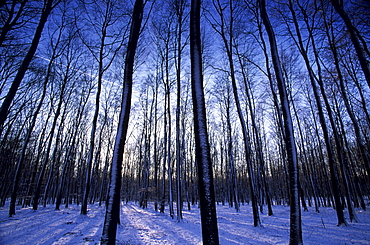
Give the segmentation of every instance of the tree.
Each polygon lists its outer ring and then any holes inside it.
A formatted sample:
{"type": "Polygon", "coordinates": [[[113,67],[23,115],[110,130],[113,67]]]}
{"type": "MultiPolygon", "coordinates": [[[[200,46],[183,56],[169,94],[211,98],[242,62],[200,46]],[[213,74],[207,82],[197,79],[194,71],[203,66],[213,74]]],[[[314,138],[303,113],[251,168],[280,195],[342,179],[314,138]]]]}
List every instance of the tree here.
{"type": "Polygon", "coordinates": [[[121,186],[123,156],[128,127],[130,113],[132,92],[132,84],[134,68],[134,63],[136,50],[140,34],[141,26],[143,16],[144,4],[143,0],[136,0],[134,5],[129,38],[127,46],[124,68],[124,82],[120,115],[113,155],[111,166],[110,181],[106,206],[106,210],[102,236],[101,239],[101,244],[115,244],[116,238],[117,225],[119,222],[120,194],[121,186]]]}
{"type": "Polygon", "coordinates": [[[44,4],[39,22],[37,27],[30,47],[20,67],[19,68],[10,88],[0,108],[0,137],[3,130],[4,123],[7,117],[9,108],[23,79],[34,55],[36,51],[46,22],[52,10],[61,0],[54,1],[56,0],[47,0],[44,4]]]}
{"type": "Polygon", "coordinates": [[[242,78],[244,84],[245,92],[247,103],[247,107],[248,107],[251,120],[252,128],[254,134],[255,148],[257,156],[256,158],[261,174],[262,182],[261,184],[265,187],[265,192],[266,200],[268,208],[268,214],[269,216],[273,215],[272,205],[270,193],[270,190],[266,176],[265,158],[263,152],[263,146],[261,132],[260,134],[260,129],[257,124],[258,119],[255,110],[254,100],[252,92],[250,74],[248,74],[250,68],[248,68],[246,63],[239,51],[237,44],[236,46],[236,53],[239,64],[241,68],[242,78]]]}
{"type": "MultiPolygon", "coordinates": [[[[38,177],[34,191],[33,202],[33,209],[37,211],[42,186],[44,179],[45,171],[47,170],[48,164],[50,161],[49,175],[49,180],[48,180],[44,190],[47,195],[55,161],[54,157],[51,162],[50,156],[54,141],[54,149],[53,154],[55,157],[62,128],[61,126],[58,127],[58,121],[63,122],[67,112],[67,105],[70,101],[74,85],[77,83],[75,75],[79,69],[78,61],[79,61],[78,57],[80,54],[74,45],[75,32],[72,29],[68,34],[63,48],[65,52],[58,58],[63,61],[60,63],[64,65],[58,67],[59,73],[61,80],[54,80],[57,85],[55,91],[54,91],[56,99],[56,108],[51,107],[51,111],[55,111],[54,116],[46,146],[38,177]]],[[[46,204],[46,196],[44,196],[44,204],[46,204]]]]}
{"type": "Polygon", "coordinates": [[[200,205],[200,209],[202,229],[203,244],[219,244],[217,218],[216,214],[215,199],[213,181],[213,175],[208,136],[203,86],[202,57],[201,49],[200,12],[201,0],[191,0],[190,25],[190,44],[191,66],[192,102],[193,101],[194,128],[196,151],[196,160],[198,172],[198,182],[200,205]]]}
{"type": "Polygon", "coordinates": [[[280,61],[277,46],[275,35],[266,10],[266,0],[259,0],[261,15],[265,28],[269,38],[270,47],[272,59],[280,97],[280,101],[284,120],[285,141],[288,158],[289,172],[289,181],[290,187],[289,191],[290,203],[290,244],[303,244],[302,237],[302,232],[301,215],[299,199],[299,183],[298,162],[294,136],[293,125],[289,105],[289,101],[280,61]]]}
{"type": "Polygon", "coordinates": [[[181,183],[182,183],[181,179],[182,165],[183,159],[181,150],[182,146],[180,136],[180,123],[181,101],[181,77],[182,59],[182,55],[183,49],[185,45],[182,42],[183,29],[184,21],[184,11],[186,4],[186,0],[175,0],[174,5],[176,13],[177,21],[177,37],[176,52],[177,52],[176,56],[177,60],[176,67],[177,94],[176,105],[176,169],[177,197],[177,220],[179,223],[182,219],[182,187],[181,183]]]}
{"type": "Polygon", "coordinates": [[[361,45],[360,40],[364,40],[361,36],[359,31],[352,22],[349,16],[345,10],[344,8],[344,4],[342,0],[330,0],[334,8],[343,20],[345,24],[350,35],[351,40],[355,49],[357,55],[366,80],[369,87],[370,87],[370,70],[369,57],[366,58],[366,51],[368,55],[369,54],[369,50],[367,48],[366,43],[367,42],[363,41],[363,45],[361,45]]]}
{"type": "MultiPolygon", "coordinates": [[[[77,108],[76,117],[73,121],[70,132],[63,163],[61,167],[61,170],[59,178],[59,183],[57,188],[56,197],[56,204],[55,209],[59,211],[63,196],[64,192],[66,197],[65,199],[66,205],[68,204],[68,188],[67,188],[71,180],[69,178],[72,167],[73,162],[73,158],[76,151],[76,145],[78,145],[78,134],[82,124],[83,120],[84,113],[90,96],[92,92],[93,87],[88,85],[82,88],[81,90],[80,100],[77,101],[78,105],[77,108]]],[[[86,83],[91,83],[88,79],[86,83]]]]}
{"type": "Polygon", "coordinates": [[[18,0],[12,0],[10,6],[11,4],[10,8],[7,9],[6,14],[6,19],[1,29],[0,40],[0,47],[2,47],[4,42],[5,41],[8,34],[12,29],[16,29],[22,22],[18,20],[24,15],[26,11],[25,6],[28,1],[29,0],[16,1],[18,0]]]}
{"type": "Polygon", "coordinates": [[[17,162],[17,165],[14,180],[9,211],[9,216],[15,215],[15,207],[18,185],[20,180],[22,168],[23,168],[25,155],[26,153],[27,147],[31,138],[31,135],[34,128],[40,111],[45,99],[49,82],[51,75],[53,63],[57,57],[61,55],[59,50],[57,50],[59,44],[61,40],[62,33],[64,28],[60,28],[53,48],[51,57],[47,67],[47,69],[44,80],[42,86],[42,92],[41,97],[36,108],[32,118],[31,123],[27,131],[26,137],[23,143],[21,152],[17,162]]]}
{"type": "MultiPolygon", "coordinates": [[[[125,39],[117,35],[110,39],[109,31],[111,31],[111,27],[115,22],[119,21],[120,16],[115,16],[115,6],[117,3],[113,1],[108,1],[103,3],[103,9],[100,9],[100,1],[94,3],[94,6],[100,11],[97,11],[99,16],[102,20],[98,29],[99,33],[97,34],[99,37],[97,54],[95,54],[95,50],[87,44],[86,44],[98,64],[97,87],[95,102],[95,109],[93,117],[90,138],[90,143],[87,165],[83,201],[81,207],[81,214],[87,214],[88,197],[89,197],[91,181],[91,175],[95,144],[95,137],[99,113],[101,92],[102,88],[103,78],[104,75],[111,65],[114,59],[120,50],[125,39]],[[118,43],[116,47],[115,43],[118,43]]],[[[98,25],[95,21],[92,25],[98,25]]],[[[124,32],[120,34],[124,36],[124,32]]]]}
{"type": "MultiPolygon", "coordinates": [[[[311,40],[311,44],[316,62],[318,76],[316,76],[314,72],[309,58],[307,49],[305,47],[302,36],[300,30],[299,24],[293,6],[292,1],[290,1],[289,7],[292,14],[295,31],[298,39],[296,43],[301,54],[304,60],[308,73],[312,89],[317,107],[321,128],[323,132],[327,154],[330,172],[330,176],[334,198],[338,221],[338,225],[346,224],[343,212],[343,208],[340,197],[339,188],[338,189],[339,183],[337,174],[337,170],[335,167],[335,156],[332,142],[330,138],[328,126],[326,120],[324,113],[324,108],[322,104],[321,98],[323,98],[332,128],[333,131],[336,131],[336,126],[332,123],[333,119],[330,105],[328,101],[323,83],[323,80],[321,72],[321,67],[314,37],[313,32],[313,28],[309,25],[307,13],[304,11],[302,5],[300,8],[305,16],[304,20],[311,40]],[[319,84],[319,89],[317,87],[316,82],[319,84]],[[319,90],[321,91],[321,95],[320,97],[319,90]]],[[[342,150],[338,147],[339,151],[342,150]]]]}
{"type": "Polygon", "coordinates": [[[234,60],[233,58],[234,32],[233,34],[234,24],[234,6],[230,0],[229,5],[230,16],[229,25],[226,27],[226,21],[225,17],[224,12],[225,7],[223,7],[219,0],[216,4],[216,9],[220,17],[220,30],[215,29],[221,37],[226,51],[229,67],[229,73],[231,80],[231,84],[238,115],[240,123],[242,129],[244,146],[245,155],[249,178],[250,193],[252,202],[252,206],[254,221],[254,226],[256,227],[261,225],[259,215],[256,194],[255,180],[253,168],[252,164],[251,149],[247,127],[246,121],[244,116],[242,110],[239,98],[238,88],[236,80],[234,60]],[[230,33],[226,33],[226,29],[227,27],[230,33]]]}

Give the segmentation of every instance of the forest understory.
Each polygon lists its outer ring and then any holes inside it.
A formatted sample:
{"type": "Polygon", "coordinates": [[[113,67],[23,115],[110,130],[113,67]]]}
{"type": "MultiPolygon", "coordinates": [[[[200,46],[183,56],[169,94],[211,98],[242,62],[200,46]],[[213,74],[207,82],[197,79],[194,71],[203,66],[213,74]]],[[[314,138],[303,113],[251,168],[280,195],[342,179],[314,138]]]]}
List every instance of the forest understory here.
{"type": "MultiPolygon", "coordinates": [[[[56,211],[53,205],[49,205],[34,212],[31,208],[17,208],[17,215],[8,218],[8,205],[0,208],[0,244],[9,245],[32,245],[51,244],[55,245],[70,244],[99,244],[104,218],[105,206],[100,206],[96,204],[90,206],[87,215],[80,215],[80,206],[74,205],[56,211]]],[[[202,244],[199,210],[198,206],[192,206],[191,211],[183,210],[183,219],[180,223],[170,217],[168,213],[161,213],[154,210],[154,203],[149,203],[148,209],[143,209],[135,202],[121,203],[121,223],[118,227],[117,234],[117,245],[175,244],[202,244]]],[[[239,213],[226,205],[217,204],[217,209],[220,241],[221,245],[244,244],[258,245],[263,244],[289,244],[289,206],[273,205],[274,215],[260,214],[263,225],[262,227],[253,227],[253,217],[250,204],[241,205],[239,213]]],[[[308,211],[302,212],[303,243],[311,245],[347,245],[351,244],[362,245],[370,244],[370,211],[356,210],[359,219],[358,223],[351,223],[347,226],[337,226],[334,209],[329,207],[320,209],[320,213],[315,212],[315,208],[309,207],[308,211]]]]}

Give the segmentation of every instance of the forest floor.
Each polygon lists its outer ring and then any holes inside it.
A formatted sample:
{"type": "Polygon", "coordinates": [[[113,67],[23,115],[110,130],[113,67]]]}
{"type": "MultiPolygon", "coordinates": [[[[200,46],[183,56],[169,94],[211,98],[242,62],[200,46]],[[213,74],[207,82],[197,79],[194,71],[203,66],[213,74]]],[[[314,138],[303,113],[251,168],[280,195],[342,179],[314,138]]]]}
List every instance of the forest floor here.
{"type": "MultiPolygon", "coordinates": [[[[88,215],[80,215],[80,207],[75,205],[59,210],[54,210],[54,206],[40,207],[38,211],[34,211],[30,208],[17,208],[15,217],[8,217],[8,205],[0,208],[0,244],[4,245],[63,244],[98,244],[101,236],[105,210],[104,206],[90,205],[88,215]]],[[[201,231],[199,211],[198,207],[192,207],[192,211],[183,211],[183,221],[179,223],[170,217],[167,209],[165,214],[155,212],[151,203],[148,209],[143,210],[135,202],[121,205],[121,224],[118,228],[117,235],[117,244],[125,245],[168,244],[201,244],[201,231]]],[[[253,221],[251,205],[242,205],[239,213],[227,206],[217,205],[218,221],[220,244],[289,244],[289,206],[273,206],[274,215],[260,214],[262,227],[253,227],[253,221]]],[[[321,208],[318,214],[313,207],[306,212],[302,212],[303,244],[331,244],[335,245],[346,244],[370,244],[370,211],[356,210],[359,222],[355,223],[348,222],[348,226],[336,227],[336,212],[331,208],[321,208]]]]}

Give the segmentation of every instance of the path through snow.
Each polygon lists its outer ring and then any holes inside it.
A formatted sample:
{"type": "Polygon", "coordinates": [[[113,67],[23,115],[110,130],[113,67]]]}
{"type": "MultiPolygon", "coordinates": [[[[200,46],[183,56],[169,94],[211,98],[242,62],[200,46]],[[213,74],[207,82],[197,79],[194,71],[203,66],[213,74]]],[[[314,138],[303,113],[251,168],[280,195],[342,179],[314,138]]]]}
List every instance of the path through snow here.
{"type": "MultiPolygon", "coordinates": [[[[0,245],[43,244],[61,245],[66,244],[99,244],[104,217],[105,208],[95,205],[89,206],[88,216],[80,215],[80,207],[75,205],[55,211],[53,206],[42,207],[36,212],[29,208],[17,208],[15,217],[8,218],[8,205],[0,208],[0,245]]],[[[184,218],[183,222],[179,223],[169,217],[167,210],[165,214],[155,212],[152,205],[147,209],[143,210],[134,203],[122,204],[121,220],[123,224],[118,227],[117,243],[122,245],[171,244],[201,244],[201,231],[199,209],[194,206],[191,211],[183,211],[184,218]]],[[[241,206],[241,212],[236,214],[235,209],[225,206],[217,205],[218,222],[221,245],[236,244],[289,244],[289,207],[279,206],[273,206],[274,215],[269,217],[265,214],[261,214],[262,227],[253,227],[252,211],[249,205],[241,206]]],[[[319,213],[315,212],[313,207],[307,212],[302,212],[303,238],[305,244],[313,245],[370,244],[370,211],[356,210],[360,223],[351,223],[347,226],[337,227],[335,211],[331,208],[321,208],[319,213]]]]}

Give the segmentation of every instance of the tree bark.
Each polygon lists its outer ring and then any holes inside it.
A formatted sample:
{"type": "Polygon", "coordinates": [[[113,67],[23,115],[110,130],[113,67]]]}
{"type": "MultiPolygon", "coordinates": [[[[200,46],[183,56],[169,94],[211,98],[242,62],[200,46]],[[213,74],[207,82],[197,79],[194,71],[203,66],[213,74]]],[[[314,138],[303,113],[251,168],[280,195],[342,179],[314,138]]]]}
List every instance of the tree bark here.
{"type": "Polygon", "coordinates": [[[289,191],[290,201],[290,244],[303,244],[302,233],[301,213],[299,199],[299,175],[297,153],[294,136],[293,125],[289,106],[289,102],[285,82],[283,76],[282,69],[279,57],[275,35],[270,22],[266,9],[266,0],[259,0],[260,5],[261,17],[265,26],[269,39],[273,65],[275,72],[280,98],[284,120],[285,141],[288,159],[289,173],[289,181],[290,187],[289,191]]]}
{"type": "Polygon", "coordinates": [[[177,189],[176,193],[177,193],[176,197],[177,203],[177,222],[181,222],[182,218],[182,184],[181,180],[182,164],[181,148],[180,129],[181,131],[180,124],[181,100],[181,78],[182,44],[183,20],[184,5],[185,5],[183,0],[179,0],[175,6],[177,17],[177,48],[176,52],[177,60],[176,72],[177,88],[176,114],[176,183],[177,189]]]}
{"type": "Polygon", "coordinates": [[[126,54],[124,72],[124,83],[120,115],[113,155],[111,167],[111,178],[108,192],[107,205],[102,235],[101,240],[101,244],[115,244],[116,239],[117,225],[119,222],[120,195],[122,174],[122,166],[124,149],[127,133],[130,113],[132,92],[132,84],[134,68],[134,62],[136,50],[140,33],[144,7],[143,0],[136,0],[134,6],[129,39],[126,54]]]}
{"type": "Polygon", "coordinates": [[[194,124],[194,128],[196,151],[196,158],[198,173],[198,180],[200,204],[201,223],[203,244],[219,244],[217,218],[216,213],[215,198],[213,182],[213,174],[208,137],[205,102],[203,87],[202,61],[201,46],[200,21],[200,12],[201,0],[191,0],[190,25],[190,44],[191,66],[191,79],[193,104],[194,124]]]}

